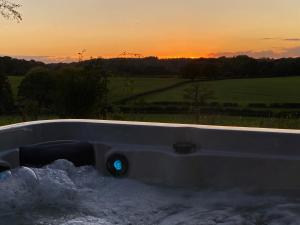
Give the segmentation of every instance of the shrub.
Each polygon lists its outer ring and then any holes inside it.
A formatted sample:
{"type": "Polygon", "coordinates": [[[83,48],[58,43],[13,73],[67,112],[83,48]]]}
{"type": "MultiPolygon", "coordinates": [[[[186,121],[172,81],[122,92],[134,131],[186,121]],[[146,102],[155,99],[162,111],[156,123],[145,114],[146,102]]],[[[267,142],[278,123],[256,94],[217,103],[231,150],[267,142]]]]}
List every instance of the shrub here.
{"type": "Polygon", "coordinates": [[[6,76],[2,75],[0,75],[0,114],[6,114],[11,113],[14,109],[14,100],[10,84],[6,76]]]}
{"type": "Polygon", "coordinates": [[[300,107],[300,103],[274,103],[269,105],[271,106],[269,107],[274,108],[280,108],[287,109],[285,108],[294,109],[299,109],[300,107]]]}
{"type": "Polygon", "coordinates": [[[105,110],[107,107],[107,103],[106,99],[107,93],[107,78],[104,72],[94,70],[91,68],[81,68],[69,67],[67,68],[63,68],[59,73],[57,78],[58,80],[56,103],[56,107],[58,114],[62,117],[82,118],[87,117],[95,117],[100,115],[98,114],[105,114],[105,110]]]}
{"type": "Polygon", "coordinates": [[[53,109],[55,98],[55,93],[56,83],[55,76],[47,69],[42,67],[38,67],[31,70],[27,73],[25,77],[22,81],[19,87],[18,94],[18,99],[19,107],[22,112],[26,114],[31,114],[31,110],[28,111],[27,109],[33,109],[34,107],[34,112],[35,116],[45,111],[49,112],[48,111],[53,109]]]}

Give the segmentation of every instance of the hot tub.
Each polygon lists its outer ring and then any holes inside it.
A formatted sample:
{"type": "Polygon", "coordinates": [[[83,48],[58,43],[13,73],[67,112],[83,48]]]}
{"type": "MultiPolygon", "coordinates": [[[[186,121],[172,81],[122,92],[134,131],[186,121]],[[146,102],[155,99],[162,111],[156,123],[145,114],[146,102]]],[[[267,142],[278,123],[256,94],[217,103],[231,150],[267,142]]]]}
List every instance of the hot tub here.
{"type": "Polygon", "coordinates": [[[88,120],[50,120],[24,123],[0,127],[0,167],[2,171],[22,166],[41,167],[57,159],[66,159],[78,166],[87,165],[92,165],[107,176],[119,178],[126,177],[149,183],[154,183],[177,187],[189,187],[238,188],[266,190],[281,190],[294,191],[300,189],[300,177],[298,173],[300,169],[300,131],[292,130],[225,127],[151,123],[127,122],[88,120]]]}

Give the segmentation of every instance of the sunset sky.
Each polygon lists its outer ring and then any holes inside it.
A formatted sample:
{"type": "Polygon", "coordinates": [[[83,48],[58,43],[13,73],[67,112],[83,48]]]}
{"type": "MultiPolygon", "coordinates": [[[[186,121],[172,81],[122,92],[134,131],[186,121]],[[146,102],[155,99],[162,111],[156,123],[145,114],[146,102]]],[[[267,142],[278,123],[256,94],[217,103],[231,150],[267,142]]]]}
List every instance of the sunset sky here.
{"type": "Polygon", "coordinates": [[[224,55],[228,56],[242,54],[246,54],[256,57],[291,57],[300,56],[300,0],[150,0],[18,0],[23,5],[20,10],[23,16],[23,21],[18,23],[0,18],[0,55],[8,55],[28,59],[32,58],[45,61],[68,61],[77,60],[77,53],[86,48],[85,57],[117,57],[124,51],[141,54],[145,56],[172,57],[216,57],[224,55]]]}

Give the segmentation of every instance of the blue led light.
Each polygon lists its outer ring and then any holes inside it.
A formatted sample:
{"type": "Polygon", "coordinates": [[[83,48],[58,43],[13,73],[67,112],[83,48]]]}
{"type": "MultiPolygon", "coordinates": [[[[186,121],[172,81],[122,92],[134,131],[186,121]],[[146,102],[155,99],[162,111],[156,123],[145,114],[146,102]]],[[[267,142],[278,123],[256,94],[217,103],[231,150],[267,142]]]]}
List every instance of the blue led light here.
{"type": "Polygon", "coordinates": [[[121,160],[116,160],[113,165],[114,165],[114,167],[117,171],[121,171],[123,167],[122,164],[121,160]]]}

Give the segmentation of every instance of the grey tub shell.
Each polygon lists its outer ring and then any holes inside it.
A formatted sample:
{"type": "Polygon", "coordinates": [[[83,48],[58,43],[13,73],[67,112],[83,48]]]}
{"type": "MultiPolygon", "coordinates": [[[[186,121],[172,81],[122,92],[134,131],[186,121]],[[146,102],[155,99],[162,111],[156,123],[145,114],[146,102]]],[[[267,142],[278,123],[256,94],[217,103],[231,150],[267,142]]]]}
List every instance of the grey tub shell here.
{"type": "Polygon", "coordinates": [[[296,130],[227,127],[192,125],[109,121],[91,120],[51,120],[22,123],[14,125],[0,127],[0,163],[15,168],[19,166],[19,147],[29,145],[48,142],[66,140],[82,141],[92,143],[95,150],[96,168],[106,173],[105,162],[108,156],[114,153],[119,153],[127,156],[130,166],[127,177],[147,182],[178,186],[192,186],[222,188],[233,187],[256,188],[268,190],[300,190],[300,131],[296,130]],[[190,143],[196,145],[196,150],[189,154],[178,154],[173,150],[174,143],[190,143]]]}

